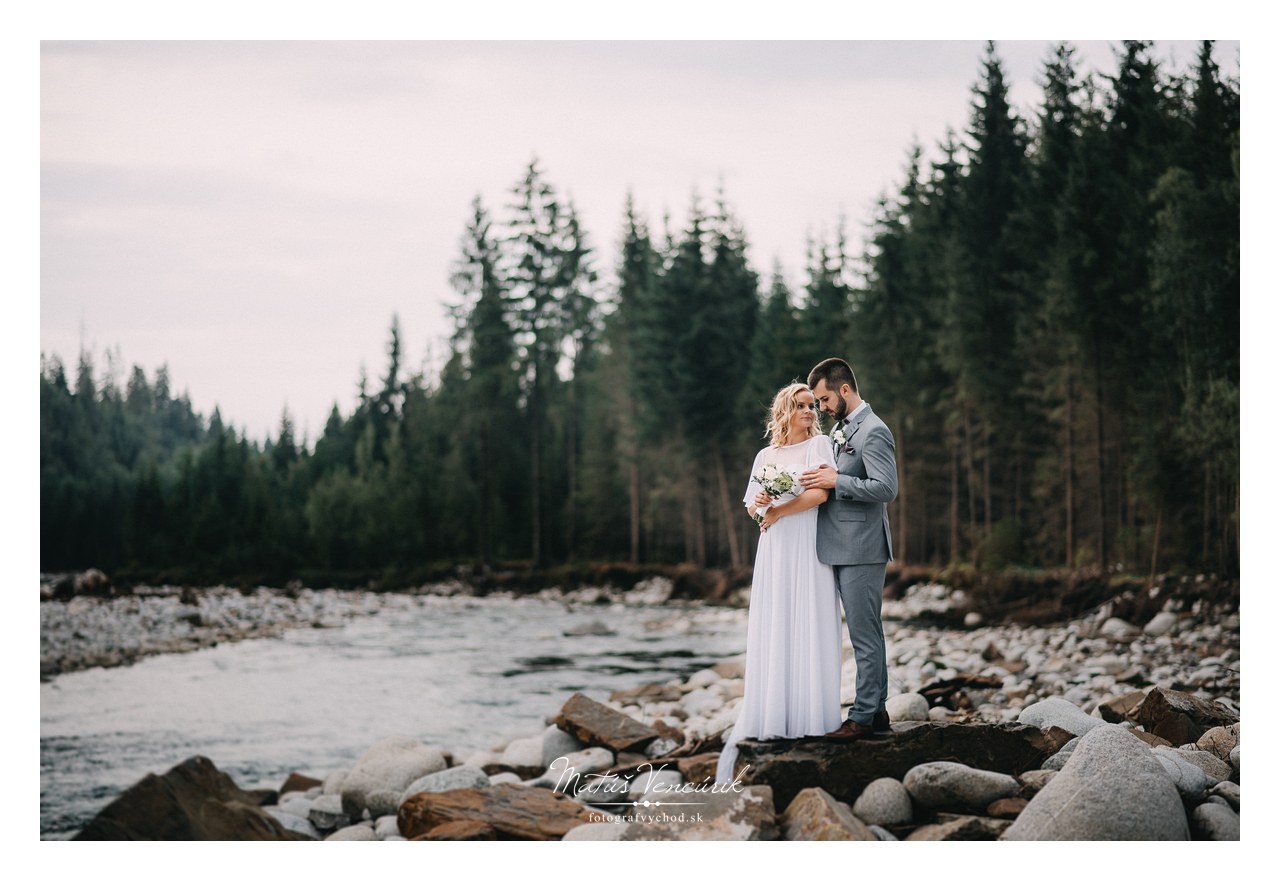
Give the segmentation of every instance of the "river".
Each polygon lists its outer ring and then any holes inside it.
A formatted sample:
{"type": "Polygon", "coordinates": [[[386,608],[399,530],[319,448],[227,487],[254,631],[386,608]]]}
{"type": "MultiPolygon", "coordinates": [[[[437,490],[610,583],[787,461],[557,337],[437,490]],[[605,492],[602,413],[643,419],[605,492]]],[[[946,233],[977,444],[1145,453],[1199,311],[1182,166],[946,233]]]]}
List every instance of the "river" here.
{"type": "Polygon", "coordinates": [[[573,604],[557,600],[423,596],[407,606],[331,628],[294,629],[277,638],[229,643],[191,653],[152,656],[130,666],[67,673],[41,685],[41,838],[68,838],[108,802],[148,773],[161,773],[193,755],[206,756],[244,788],[278,788],[294,770],[319,778],[350,765],[371,745],[390,734],[406,734],[452,752],[460,762],[470,753],[541,732],[566,699],[577,690],[602,701],[614,690],[681,677],[740,653],[745,646],[746,610],[692,605],[573,604]],[[567,636],[565,631],[598,622],[612,634],[567,636]]]}

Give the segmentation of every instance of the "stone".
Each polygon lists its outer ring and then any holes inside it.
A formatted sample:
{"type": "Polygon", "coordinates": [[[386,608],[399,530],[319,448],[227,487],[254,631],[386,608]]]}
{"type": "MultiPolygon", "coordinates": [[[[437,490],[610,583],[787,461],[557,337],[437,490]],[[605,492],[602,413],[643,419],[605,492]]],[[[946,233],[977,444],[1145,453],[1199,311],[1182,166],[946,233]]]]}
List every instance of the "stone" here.
{"type": "Polygon", "coordinates": [[[323,781],[304,775],[295,772],[290,774],[286,781],[279,790],[281,796],[290,792],[305,792],[312,788],[323,786],[323,781]]]}
{"type": "Polygon", "coordinates": [[[308,816],[309,821],[319,830],[323,832],[343,827],[350,824],[351,818],[348,813],[344,810],[341,796],[329,794],[320,796],[313,801],[308,816]]]}
{"type": "Polygon", "coordinates": [[[1016,796],[1022,788],[1012,775],[972,768],[960,763],[943,761],[924,763],[913,768],[905,775],[902,783],[915,801],[928,807],[937,807],[953,805],[981,810],[995,800],[1016,796]]]}
{"type": "Polygon", "coordinates": [[[1233,748],[1229,754],[1229,761],[1238,776],[1240,769],[1240,746],[1237,746],[1233,748]]]}
{"type": "Polygon", "coordinates": [[[1178,617],[1176,613],[1169,611],[1160,611],[1143,627],[1143,631],[1147,636],[1156,637],[1163,636],[1171,632],[1178,621],[1178,617]]]}
{"type": "Polygon", "coordinates": [[[1079,707],[1069,701],[1056,697],[1050,697],[1027,706],[1018,716],[1018,723],[1032,725],[1044,729],[1052,726],[1064,729],[1074,735],[1081,735],[1104,723],[1102,719],[1090,716],[1079,707]]]}
{"type": "Polygon", "coordinates": [[[1185,809],[1176,787],[1150,749],[1120,726],[1104,724],[1083,735],[1069,761],[1032,799],[1002,837],[1007,840],[1186,840],[1190,835],[1185,809]]]}
{"type": "Polygon", "coordinates": [[[375,833],[380,840],[385,840],[389,837],[394,836],[399,837],[398,817],[395,815],[388,815],[379,818],[374,822],[374,829],[375,833]]]}
{"type": "Polygon", "coordinates": [[[700,803],[695,805],[634,807],[633,822],[626,823],[620,841],[710,840],[719,841],[748,841],[777,840],[779,835],[771,789],[766,786],[746,786],[737,791],[701,792],[685,801],[700,803]]]}
{"type": "Polygon", "coordinates": [[[1209,730],[1215,727],[1232,725],[1240,721],[1236,713],[1220,704],[1202,699],[1190,694],[1165,688],[1152,688],[1137,711],[1137,722],[1145,730],[1168,740],[1175,746],[1195,742],[1209,730]]]}
{"type": "Polygon", "coordinates": [[[542,747],[541,766],[548,769],[555,759],[563,756],[567,756],[583,749],[585,745],[574,736],[553,725],[547,728],[542,737],[542,747]]]}
{"type": "Polygon", "coordinates": [[[908,722],[896,724],[892,732],[868,736],[842,743],[831,743],[819,740],[781,741],[742,740],[739,744],[739,768],[749,766],[741,778],[743,784],[770,785],[776,805],[783,811],[798,791],[819,785],[839,800],[851,804],[870,782],[882,777],[903,778],[912,768],[943,755],[972,768],[1018,774],[1037,767],[1062,746],[1057,734],[1030,726],[1009,723],[991,724],[978,723],[908,722]]]}
{"type": "Polygon", "coordinates": [[[632,801],[644,801],[660,803],[674,799],[679,800],[679,796],[673,796],[673,792],[681,787],[684,782],[678,771],[655,768],[639,773],[632,779],[627,792],[627,798],[632,801]]]}
{"type": "Polygon", "coordinates": [[[1156,747],[1151,749],[1151,755],[1158,760],[1165,769],[1181,796],[1187,801],[1197,802],[1206,797],[1209,787],[1219,781],[1213,780],[1200,768],[1182,758],[1179,751],[1168,747],[1156,747]]]}
{"type": "Polygon", "coordinates": [[[987,806],[988,816],[998,819],[1012,820],[1019,816],[1030,800],[1020,797],[998,799],[987,806]]]}
{"type": "Polygon", "coordinates": [[[714,684],[722,678],[714,669],[707,668],[697,671],[688,678],[687,683],[690,689],[699,688],[704,688],[714,684]]]}
{"type": "Polygon", "coordinates": [[[1210,794],[1223,798],[1236,813],[1239,813],[1240,805],[1240,788],[1239,784],[1229,781],[1222,781],[1211,788],[1210,794]]]}
{"type": "Polygon", "coordinates": [[[1116,617],[1111,617],[1102,623],[1098,632],[1100,636],[1119,641],[1131,640],[1138,635],[1139,630],[1127,621],[1116,617]]]}
{"type": "Polygon", "coordinates": [[[542,736],[515,739],[503,750],[499,762],[502,766],[526,778],[538,775],[546,768],[542,763],[543,755],[543,741],[542,736]]]}
{"type": "Polygon", "coordinates": [[[309,821],[306,816],[301,816],[282,807],[274,806],[267,806],[263,810],[279,821],[284,828],[302,837],[316,840],[320,839],[320,833],[309,821]]]}
{"type": "Polygon", "coordinates": [[[594,813],[566,796],[544,789],[504,783],[484,788],[451,790],[439,793],[419,793],[407,799],[400,807],[398,817],[401,834],[412,840],[445,823],[461,820],[478,821],[492,826],[498,840],[557,840],[570,829],[590,820],[594,813]]]}
{"type": "MultiPolygon", "coordinates": [[[[1173,751],[1178,754],[1180,758],[1197,766],[1211,779],[1213,784],[1230,779],[1233,770],[1229,763],[1206,751],[1197,749],[1189,749],[1185,747],[1173,751]]],[[[1172,747],[1164,747],[1160,749],[1172,749],[1172,747]]]]}
{"type": "Polygon", "coordinates": [[[325,839],[327,841],[375,841],[379,840],[372,826],[362,823],[339,829],[325,839]]]}
{"type": "Polygon", "coordinates": [[[868,827],[876,836],[878,841],[898,841],[899,839],[886,829],[878,825],[872,825],[868,827]]]}
{"type": "Polygon", "coordinates": [[[590,621],[574,625],[565,629],[563,632],[565,636],[606,636],[615,635],[614,631],[610,629],[607,625],[597,619],[590,621]]]}
{"type": "Polygon", "coordinates": [[[314,804],[314,799],[303,796],[299,796],[280,803],[279,807],[282,811],[304,819],[308,819],[312,808],[314,804]]]}
{"type": "Polygon", "coordinates": [[[613,821],[587,823],[570,829],[561,840],[566,841],[618,841],[623,833],[623,822],[613,821]]]}
{"type": "Polygon", "coordinates": [[[677,769],[686,780],[696,785],[714,781],[717,768],[719,753],[704,753],[688,757],[678,758],[675,762],[677,769]]]}
{"type": "Polygon", "coordinates": [[[1022,786],[1021,796],[1029,799],[1042,789],[1059,772],[1055,769],[1038,769],[1025,772],[1016,776],[1022,786]]]}
{"type": "Polygon", "coordinates": [[[613,766],[615,757],[610,751],[601,747],[591,747],[555,759],[540,777],[528,781],[529,785],[555,790],[570,795],[580,788],[592,784],[597,775],[613,766]]]}
{"type": "Polygon", "coordinates": [[[471,788],[486,787],[490,785],[490,780],[483,770],[473,766],[459,765],[429,774],[419,778],[409,785],[402,794],[401,801],[420,792],[441,792],[461,788],[471,788]]]}
{"type": "Polygon", "coordinates": [[[874,826],[897,826],[912,823],[913,812],[910,794],[900,780],[890,777],[883,777],[870,782],[852,805],[852,813],[868,824],[874,826]]]}
{"type": "Polygon", "coordinates": [[[707,716],[719,709],[725,703],[722,696],[705,688],[698,688],[684,695],[681,699],[680,704],[689,716],[707,716]]]}
{"type": "Polygon", "coordinates": [[[1206,803],[1197,806],[1192,812],[1191,821],[1197,838],[1215,841],[1238,841],[1240,837],[1240,816],[1228,807],[1212,803],[1206,803]]]}
{"type": "Polygon", "coordinates": [[[440,824],[429,831],[413,840],[444,841],[475,841],[479,840],[488,841],[496,840],[498,836],[494,828],[484,821],[468,819],[451,821],[440,824]]]}
{"type": "Polygon", "coordinates": [[[891,722],[910,721],[928,721],[930,708],[927,699],[922,695],[913,692],[890,697],[885,704],[891,722]]]}
{"type": "Polygon", "coordinates": [[[1172,747],[1172,744],[1166,739],[1139,729],[1131,729],[1131,733],[1139,739],[1150,746],[1167,746],[1172,747]]]}
{"type": "Polygon", "coordinates": [[[874,841],[878,839],[863,821],[854,815],[848,806],[836,800],[822,788],[809,788],[798,793],[782,816],[783,836],[786,840],[815,841],[874,841]]]}
{"type": "Polygon", "coordinates": [[[341,769],[328,775],[325,779],[322,785],[322,794],[340,794],[342,785],[345,780],[348,773],[349,769],[341,769]]]}
{"type": "Polygon", "coordinates": [[[632,704],[641,705],[659,703],[678,702],[684,693],[677,684],[669,683],[652,683],[630,689],[613,691],[609,699],[622,705],[632,704]]]}
{"type": "Polygon", "coordinates": [[[238,787],[230,777],[217,769],[207,757],[195,756],[175,766],[162,775],[148,774],[101,810],[74,836],[74,840],[305,840],[309,835],[289,830],[280,819],[256,804],[256,799],[238,787]]]}
{"type": "Polygon", "coordinates": [[[1134,691],[1109,698],[1099,703],[1096,710],[1104,721],[1112,723],[1119,723],[1125,721],[1135,721],[1131,714],[1136,715],[1135,711],[1145,698],[1145,693],[1141,691],[1134,691]]]}
{"type": "Polygon", "coordinates": [[[1230,751],[1240,744],[1240,727],[1237,723],[1229,726],[1217,726],[1206,731],[1196,742],[1198,748],[1211,753],[1226,762],[1230,761],[1230,751]]]}
{"type": "Polygon", "coordinates": [[[1058,752],[1048,758],[1041,766],[1041,770],[1056,772],[1062,768],[1068,760],[1078,745],[1079,737],[1076,737],[1063,746],[1058,752]]]}
{"type": "Polygon", "coordinates": [[[511,783],[521,785],[525,783],[518,775],[512,772],[502,772],[488,776],[490,785],[495,785],[501,783],[511,783]]]}
{"type": "Polygon", "coordinates": [[[659,736],[658,732],[626,715],[589,698],[577,692],[566,701],[555,721],[556,726],[569,733],[587,745],[607,747],[614,752],[641,750],[659,736]]]}
{"type": "Polygon", "coordinates": [[[370,747],[348,772],[340,787],[340,792],[344,811],[355,818],[368,808],[373,818],[397,811],[405,789],[421,777],[446,768],[446,762],[442,752],[438,749],[424,745],[409,736],[393,735],[370,747]]]}
{"type": "Polygon", "coordinates": [[[977,816],[953,816],[945,821],[920,827],[911,833],[905,840],[910,841],[993,841],[998,840],[1011,824],[1007,821],[977,816]]]}

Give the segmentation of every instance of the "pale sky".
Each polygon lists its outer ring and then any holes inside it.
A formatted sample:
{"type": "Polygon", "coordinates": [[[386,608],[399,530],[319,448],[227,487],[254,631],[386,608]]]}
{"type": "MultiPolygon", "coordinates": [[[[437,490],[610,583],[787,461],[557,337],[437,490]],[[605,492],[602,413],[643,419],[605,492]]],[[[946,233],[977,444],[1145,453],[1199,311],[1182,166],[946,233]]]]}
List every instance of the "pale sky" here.
{"type": "MultiPolygon", "coordinates": [[[[350,413],[362,363],[373,382],[383,373],[391,314],[400,315],[407,365],[438,364],[450,329],[443,306],[456,299],[448,280],[474,195],[501,218],[509,189],[536,155],[548,181],[575,200],[604,276],[612,272],[628,190],[656,230],[667,212],[682,227],[695,189],[709,205],[720,185],[746,229],[753,264],[765,276],[777,258],[792,282],[801,281],[806,235],[832,233],[842,213],[857,245],[879,194],[899,186],[912,139],[932,148],[951,127],[964,130],[983,42],[50,42],[41,48],[41,350],[72,366],[82,344],[105,370],[105,351],[118,347],[123,366],[168,367],[176,390],[187,389],[198,412],[221,415],[259,440],[274,432],[284,406],[313,443],[334,403],[350,413]]],[[[1048,41],[997,42],[1017,104],[1033,112],[1048,41]]],[[[1114,43],[1079,42],[1080,67],[1114,72],[1114,43]]],[[[1160,42],[1157,55],[1180,70],[1194,62],[1196,44],[1160,42]]],[[[1222,44],[1216,54],[1225,70],[1237,70],[1237,44],[1222,44]]]]}

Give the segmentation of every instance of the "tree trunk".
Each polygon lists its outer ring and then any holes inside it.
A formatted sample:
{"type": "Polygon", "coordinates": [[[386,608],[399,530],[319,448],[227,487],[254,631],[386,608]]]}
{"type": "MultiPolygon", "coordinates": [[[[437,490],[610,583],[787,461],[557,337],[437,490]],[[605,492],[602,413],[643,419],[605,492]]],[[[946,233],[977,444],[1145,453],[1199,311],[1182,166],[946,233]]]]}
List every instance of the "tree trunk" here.
{"type": "Polygon", "coordinates": [[[724,523],[724,529],[727,539],[731,565],[735,568],[742,566],[742,558],[736,532],[737,522],[733,516],[733,501],[729,493],[723,458],[723,454],[717,448],[714,458],[721,502],[721,512],[724,523]]]}
{"type": "Polygon", "coordinates": [[[897,508],[897,539],[894,544],[895,558],[904,565],[907,559],[907,525],[908,521],[907,512],[908,485],[907,476],[907,458],[904,451],[905,430],[900,430],[896,446],[899,475],[899,492],[895,503],[897,508]]]}
{"type": "Polygon", "coordinates": [[[1075,447],[1073,398],[1074,392],[1073,373],[1068,366],[1065,412],[1066,431],[1064,464],[1065,476],[1065,551],[1066,555],[1065,564],[1068,569],[1075,566],[1074,509],[1074,465],[1075,447]]]}
{"type": "Polygon", "coordinates": [[[640,560],[641,518],[640,490],[641,486],[639,463],[633,458],[629,466],[630,552],[629,560],[633,564],[638,564],[640,560]]]}

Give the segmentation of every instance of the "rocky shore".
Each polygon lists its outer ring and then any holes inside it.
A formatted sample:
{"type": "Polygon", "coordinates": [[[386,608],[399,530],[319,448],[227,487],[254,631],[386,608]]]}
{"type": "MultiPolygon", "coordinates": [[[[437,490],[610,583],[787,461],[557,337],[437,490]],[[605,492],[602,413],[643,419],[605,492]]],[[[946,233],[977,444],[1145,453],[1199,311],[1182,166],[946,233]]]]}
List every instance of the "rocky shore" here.
{"type": "MultiPolygon", "coordinates": [[[[1239,839],[1240,796],[1239,618],[1232,610],[1172,600],[1146,620],[1123,620],[1106,605],[1068,624],[1042,627],[979,626],[953,632],[913,626],[926,609],[961,605],[965,598],[940,585],[923,584],[885,606],[891,682],[891,731],[842,745],[819,740],[743,742],[734,785],[711,784],[722,738],[735,719],[743,685],[741,661],[724,662],[687,678],[613,693],[605,702],[575,693],[529,736],[462,756],[402,734],[375,743],[351,766],[315,777],[296,772],[277,789],[244,791],[206,760],[196,756],[162,775],[149,775],[102,811],[76,836],[83,839],[538,840],[960,840],[1239,839]]],[[[853,664],[845,661],[845,700],[852,698],[853,664]]]]}

